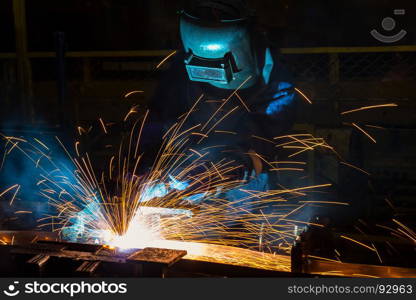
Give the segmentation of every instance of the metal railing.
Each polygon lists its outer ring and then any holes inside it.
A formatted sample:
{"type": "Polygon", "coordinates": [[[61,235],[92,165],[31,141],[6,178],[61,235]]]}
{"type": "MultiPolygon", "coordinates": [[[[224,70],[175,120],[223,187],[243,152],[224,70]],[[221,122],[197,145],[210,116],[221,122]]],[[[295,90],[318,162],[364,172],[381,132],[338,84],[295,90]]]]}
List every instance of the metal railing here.
{"type": "MultiPolygon", "coordinates": [[[[399,67],[400,75],[411,80],[415,80],[416,58],[416,46],[385,46],[381,47],[327,47],[305,48],[280,48],[282,62],[287,65],[294,75],[297,81],[305,82],[318,81],[328,81],[333,84],[341,80],[348,80],[377,79],[388,80],[387,76],[391,75],[399,67]]],[[[76,80],[94,80],[94,75],[103,72],[108,74],[120,72],[125,74],[120,79],[129,78],[129,71],[131,80],[138,80],[133,71],[150,71],[162,57],[169,55],[174,50],[134,50],[132,51],[71,51],[66,53],[66,57],[79,76],[71,77],[76,80]]],[[[31,65],[25,71],[32,73],[25,76],[33,81],[44,80],[38,75],[37,68],[43,69],[44,66],[54,64],[55,52],[31,52],[27,53],[31,65]]],[[[10,62],[16,59],[16,53],[0,53],[0,61],[9,61],[9,67],[11,66],[10,62]]],[[[105,80],[105,75],[97,77],[105,80]]],[[[117,75],[108,77],[113,80],[117,75]]]]}
{"type": "MultiPolygon", "coordinates": [[[[286,66],[294,76],[296,83],[309,95],[316,101],[324,100],[367,99],[407,99],[416,98],[416,90],[409,88],[415,85],[406,83],[416,81],[416,46],[353,47],[280,48],[280,59],[278,63],[286,66]],[[396,84],[387,84],[392,82],[396,84]]],[[[149,82],[155,82],[158,73],[154,71],[161,60],[174,50],[134,50],[132,51],[70,51],[65,54],[67,63],[67,81],[78,86],[75,94],[79,101],[88,96],[82,94],[86,87],[96,86],[96,97],[103,97],[99,93],[101,88],[113,85],[121,91],[128,88],[134,83],[140,83],[148,89],[150,95],[152,86],[149,82]]],[[[48,90],[46,86],[55,88],[56,74],[55,52],[27,52],[28,64],[22,71],[29,73],[24,76],[16,76],[19,72],[16,53],[0,53],[0,93],[9,104],[13,104],[15,100],[6,100],[12,96],[10,90],[28,88],[34,90],[24,91],[24,95],[36,98],[49,97],[54,96],[42,94],[48,90]],[[31,84],[23,85],[18,83],[19,78],[29,78],[31,84]]]]}

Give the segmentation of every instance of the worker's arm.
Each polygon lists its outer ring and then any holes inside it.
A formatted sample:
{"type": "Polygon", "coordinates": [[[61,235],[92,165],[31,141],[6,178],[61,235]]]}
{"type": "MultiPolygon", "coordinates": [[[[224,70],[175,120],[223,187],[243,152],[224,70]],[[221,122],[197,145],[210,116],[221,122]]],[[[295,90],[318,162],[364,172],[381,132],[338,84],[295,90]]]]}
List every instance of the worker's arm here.
{"type": "Polygon", "coordinates": [[[292,128],[296,118],[297,96],[294,90],[294,85],[285,81],[280,81],[276,82],[271,82],[257,97],[251,113],[249,112],[247,124],[249,124],[248,129],[249,136],[247,137],[250,142],[250,147],[254,152],[269,158],[275,156],[276,152],[274,145],[258,138],[258,137],[271,140],[275,137],[281,136],[287,134],[292,128]]]}

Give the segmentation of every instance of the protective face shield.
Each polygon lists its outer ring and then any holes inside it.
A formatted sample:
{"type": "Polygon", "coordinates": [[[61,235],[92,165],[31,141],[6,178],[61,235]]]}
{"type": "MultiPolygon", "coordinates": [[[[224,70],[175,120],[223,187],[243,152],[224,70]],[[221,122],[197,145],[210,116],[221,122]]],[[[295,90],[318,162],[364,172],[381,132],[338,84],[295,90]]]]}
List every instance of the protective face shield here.
{"type": "Polygon", "coordinates": [[[248,87],[255,83],[259,73],[256,61],[256,57],[253,50],[250,32],[247,17],[235,18],[223,16],[214,19],[184,11],[181,16],[180,23],[180,32],[182,41],[186,55],[185,64],[190,81],[205,82],[222,89],[235,89],[250,77],[242,88],[248,87]]]}

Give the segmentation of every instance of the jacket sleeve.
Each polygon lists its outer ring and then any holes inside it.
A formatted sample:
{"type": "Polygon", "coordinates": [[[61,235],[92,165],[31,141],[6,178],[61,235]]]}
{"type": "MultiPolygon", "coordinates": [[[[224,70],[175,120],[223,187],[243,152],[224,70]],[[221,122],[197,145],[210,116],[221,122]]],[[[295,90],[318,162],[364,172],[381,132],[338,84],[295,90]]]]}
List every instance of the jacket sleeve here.
{"type": "MultiPolygon", "coordinates": [[[[293,126],[296,120],[296,116],[298,97],[291,75],[284,69],[282,68],[273,74],[271,80],[268,84],[253,100],[255,104],[253,112],[249,115],[250,130],[250,134],[269,139],[286,134],[293,126]]],[[[264,143],[251,138],[252,143],[251,147],[257,152],[267,155],[273,155],[273,150],[270,144],[264,143]]]]}

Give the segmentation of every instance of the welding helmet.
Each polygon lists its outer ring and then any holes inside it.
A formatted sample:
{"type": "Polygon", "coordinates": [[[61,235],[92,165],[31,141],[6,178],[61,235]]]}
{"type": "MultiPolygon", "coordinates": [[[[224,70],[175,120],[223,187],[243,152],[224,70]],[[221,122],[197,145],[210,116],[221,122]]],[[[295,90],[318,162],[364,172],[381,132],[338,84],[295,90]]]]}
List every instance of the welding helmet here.
{"type": "Polygon", "coordinates": [[[250,78],[241,88],[249,87],[256,81],[259,73],[256,60],[256,54],[253,48],[253,38],[251,32],[251,22],[250,13],[244,1],[238,0],[219,0],[215,1],[202,0],[198,1],[192,1],[192,5],[182,11],[180,21],[180,33],[185,53],[185,65],[190,81],[205,82],[222,89],[236,89],[245,81],[250,78]]]}

